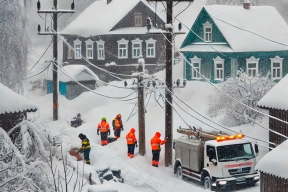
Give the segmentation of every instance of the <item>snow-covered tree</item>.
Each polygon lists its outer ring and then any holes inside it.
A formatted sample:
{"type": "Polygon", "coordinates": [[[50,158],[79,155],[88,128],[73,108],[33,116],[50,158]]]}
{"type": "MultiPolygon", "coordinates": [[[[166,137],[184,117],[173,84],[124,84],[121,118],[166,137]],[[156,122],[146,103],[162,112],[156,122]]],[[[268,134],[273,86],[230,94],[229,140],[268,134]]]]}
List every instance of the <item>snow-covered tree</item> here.
{"type": "MultiPolygon", "coordinates": [[[[219,88],[224,92],[231,96],[242,103],[254,109],[262,110],[256,106],[258,102],[275,84],[273,80],[269,77],[270,73],[263,77],[259,76],[255,77],[250,77],[244,72],[241,70],[237,72],[238,76],[234,78],[231,77],[221,84],[219,84],[219,88]]],[[[211,103],[209,107],[209,112],[211,116],[216,116],[225,114],[224,116],[234,120],[239,124],[251,123],[251,119],[255,120],[262,117],[261,113],[256,112],[241,104],[233,100],[219,91],[218,90],[217,95],[212,97],[211,103]]]]}
{"type": "Polygon", "coordinates": [[[22,80],[26,75],[27,66],[28,44],[29,42],[25,28],[26,18],[25,18],[23,2],[18,0],[3,0],[0,4],[1,4],[0,9],[0,45],[0,82],[17,92],[22,92],[22,80]]]}

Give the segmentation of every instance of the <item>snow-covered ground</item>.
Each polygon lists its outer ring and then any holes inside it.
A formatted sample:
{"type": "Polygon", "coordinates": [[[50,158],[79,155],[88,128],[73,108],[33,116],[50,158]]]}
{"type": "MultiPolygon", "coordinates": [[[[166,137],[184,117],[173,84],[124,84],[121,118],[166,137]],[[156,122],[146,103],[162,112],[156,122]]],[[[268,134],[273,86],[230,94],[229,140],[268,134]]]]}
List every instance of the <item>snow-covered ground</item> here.
{"type": "MultiPolygon", "coordinates": [[[[150,146],[150,140],[154,135],[157,130],[162,134],[162,139],[164,138],[165,128],[164,109],[159,106],[165,107],[163,101],[160,97],[159,104],[154,98],[154,93],[152,93],[151,98],[147,95],[145,103],[149,103],[146,108],[147,112],[145,117],[146,123],[146,156],[139,156],[137,147],[135,156],[132,160],[126,156],[127,149],[125,136],[133,126],[136,130],[136,137],[139,138],[138,133],[138,113],[127,120],[138,99],[126,101],[104,97],[91,92],[85,92],[73,100],[68,100],[59,94],[59,121],[52,121],[52,94],[47,95],[38,90],[34,92],[27,92],[26,97],[39,106],[40,110],[37,122],[45,126],[48,131],[55,135],[61,134],[64,148],[64,154],[68,154],[69,149],[75,147],[80,147],[81,141],[78,137],[79,133],[86,134],[91,143],[91,166],[85,165],[85,174],[92,173],[104,166],[118,165],[121,169],[125,184],[133,187],[139,191],[148,192],[156,191],[161,192],[199,191],[203,190],[201,184],[191,181],[179,180],[173,173],[173,167],[164,167],[164,147],[161,152],[160,163],[160,167],[156,168],[151,166],[151,160],[152,156],[150,146]],[[121,138],[116,141],[104,147],[100,145],[100,138],[96,133],[96,126],[104,115],[111,127],[112,120],[118,113],[122,114],[122,118],[124,125],[124,130],[121,134],[121,138]],[[78,128],[71,128],[67,122],[79,112],[86,123],[78,128]]],[[[187,83],[186,88],[175,88],[174,93],[192,108],[198,112],[208,117],[207,111],[210,99],[215,93],[215,88],[210,85],[206,82],[193,81],[187,83]]],[[[213,130],[204,123],[206,123],[220,129],[220,127],[206,120],[198,114],[194,112],[174,97],[175,100],[188,114],[175,105],[174,106],[176,110],[185,121],[190,125],[196,125],[196,127],[201,127],[205,130],[213,130]],[[190,115],[194,116],[203,122],[193,119],[190,115]]],[[[248,136],[259,138],[268,141],[268,132],[256,125],[242,125],[242,126],[230,128],[238,132],[240,131],[248,136]]],[[[134,90],[117,88],[112,86],[104,86],[96,89],[95,92],[112,97],[121,97],[129,95],[134,90]]],[[[186,127],[185,123],[181,119],[174,110],[173,119],[173,136],[176,138],[182,136],[175,131],[179,126],[186,127]]],[[[181,65],[175,65],[173,75],[176,79],[181,77],[182,69],[181,65]]],[[[268,151],[266,148],[260,147],[260,153],[257,158],[258,162],[268,151]]],[[[240,189],[237,191],[260,191],[258,182],[255,187],[250,188],[240,189]]],[[[165,74],[165,70],[155,74],[158,78],[164,80],[165,74]]],[[[123,81],[109,83],[123,88],[123,81]]],[[[263,120],[262,125],[268,127],[267,119],[263,120]]],[[[135,93],[125,99],[134,98],[137,96],[135,93]]],[[[131,78],[128,82],[128,87],[131,86],[133,80],[131,78]]],[[[159,90],[155,94],[155,98],[159,98],[159,90]]],[[[77,162],[72,157],[71,160],[76,166],[77,162]]],[[[88,186],[86,184],[82,191],[86,191],[88,186]]],[[[61,161],[55,162],[61,166],[61,161]]],[[[268,145],[258,142],[259,145],[268,145]]],[[[133,112],[137,112],[137,106],[133,112]]]]}

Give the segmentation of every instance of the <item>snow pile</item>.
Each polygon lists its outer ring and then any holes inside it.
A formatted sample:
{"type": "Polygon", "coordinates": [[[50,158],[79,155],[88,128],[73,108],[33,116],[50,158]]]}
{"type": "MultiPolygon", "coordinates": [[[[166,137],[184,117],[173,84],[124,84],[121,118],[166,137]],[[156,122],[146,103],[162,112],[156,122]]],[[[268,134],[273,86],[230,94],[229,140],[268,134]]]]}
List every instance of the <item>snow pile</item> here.
{"type": "Polygon", "coordinates": [[[126,184],[119,183],[113,182],[107,182],[106,184],[100,185],[93,185],[88,187],[88,191],[86,192],[129,192],[127,191],[134,192],[141,192],[137,190],[137,189],[126,184]]]}
{"type": "MultiPolygon", "coordinates": [[[[74,80],[77,81],[84,81],[95,80],[99,80],[98,76],[91,70],[87,67],[83,65],[67,65],[63,67],[63,69],[58,71],[58,77],[59,81],[64,82],[69,82],[74,80]]],[[[53,79],[53,75],[52,70],[51,68],[48,72],[47,79],[48,80],[52,81],[53,79]]]]}
{"type": "Polygon", "coordinates": [[[26,111],[33,111],[38,110],[38,107],[29,100],[22,96],[14,92],[7,87],[0,83],[0,114],[8,113],[12,113],[17,112],[15,113],[26,111]]]}
{"type": "Polygon", "coordinates": [[[256,169],[260,171],[265,173],[274,175],[278,177],[288,179],[288,168],[287,164],[288,154],[288,140],[287,140],[274,149],[262,158],[255,168],[256,169]]]}
{"type": "Polygon", "coordinates": [[[279,81],[268,93],[261,98],[257,105],[260,107],[270,108],[282,110],[288,110],[288,101],[287,97],[288,93],[288,75],[287,75],[279,81]]]}

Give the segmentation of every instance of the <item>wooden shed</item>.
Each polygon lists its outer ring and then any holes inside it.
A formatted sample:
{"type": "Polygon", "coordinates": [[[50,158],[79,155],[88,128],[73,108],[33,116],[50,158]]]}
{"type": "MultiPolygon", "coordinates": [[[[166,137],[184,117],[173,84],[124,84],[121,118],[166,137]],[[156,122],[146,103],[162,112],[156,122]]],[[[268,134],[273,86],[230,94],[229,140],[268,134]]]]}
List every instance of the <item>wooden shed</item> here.
{"type": "Polygon", "coordinates": [[[260,191],[263,192],[288,192],[288,168],[287,164],[288,152],[288,140],[287,140],[278,146],[270,152],[263,157],[258,163],[255,169],[259,171],[260,173],[260,191]]]}
{"type": "MultiPolygon", "coordinates": [[[[95,90],[97,86],[96,80],[99,80],[98,76],[92,71],[87,67],[83,65],[68,65],[58,70],[59,90],[60,94],[64,96],[69,100],[73,99],[77,97],[82,93],[86,91],[90,91],[88,89],[95,90]]],[[[53,85],[52,70],[48,72],[48,73],[46,81],[47,81],[47,94],[52,93],[53,93],[53,85]]]]}
{"type": "MultiPolygon", "coordinates": [[[[285,121],[288,122],[288,75],[286,75],[283,79],[278,82],[267,94],[263,96],[257,104],[259,107],[270,110],[269,111],[269,115],[270,115],[285,121]]],[[[286,136],[288,136],[288,124],[282,122],[274,119],[273,118],[269,118],[269,129],[273,130],[286,136]]],[[[270,131],[269,134],[269,141],[274,143],[277,145],[281,144],[282,142],[286,140],[284,137],[274,133],[270,131]]]]}
{"type": "Polygon", "coordinates": [[[29,100],[22,96],[14,92],[7,87],[0,83],[0,127],[4,129],[4,131],[8,132],[8,131],[20,122],[27,118],[27,112],[33,112],[37,111],[38,107],[29,100]]]}

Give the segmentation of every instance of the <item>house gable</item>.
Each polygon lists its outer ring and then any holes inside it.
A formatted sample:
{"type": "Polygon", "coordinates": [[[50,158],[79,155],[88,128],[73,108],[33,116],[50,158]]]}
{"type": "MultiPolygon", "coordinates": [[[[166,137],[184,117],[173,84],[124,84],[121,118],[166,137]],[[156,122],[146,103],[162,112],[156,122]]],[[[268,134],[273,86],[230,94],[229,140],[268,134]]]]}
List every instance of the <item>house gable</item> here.
{"type": "Polygon", "coordinates": [[[182,48],[188,45],[193,44],[205,43],[204,38],[204,29],[205,25],[210,24],[212,25],[212,41],[206,44],[226,44],[230,47],[229,43],[228,42],[211,17],[205,9],[206,8],[202,8],[202,9],[194,23],[191,29],[191,30],[186,37],[181,46],[181,48],[182,48]]]}
{"type": "Polygon", "coordinates": [[[111,31],[122,28],[133,27],[146,27],[146,21],[148,17],[150,17],[152,21],[153,24],[155,24],[155,15],[156,17],[156,22],[158,26],[158,27],[162,28],[161,26],[165,27],[164,26],[165,23],[162,18],[161,18],[156,14],[145,4],[141,1],[139,1],[139,3],[124,16],[110,31],[111,31]],[[139,25],[139,20],[141,20],[141,22],[139,25]],[[135,18],[138,17],[138,19],[135,18]]]}

